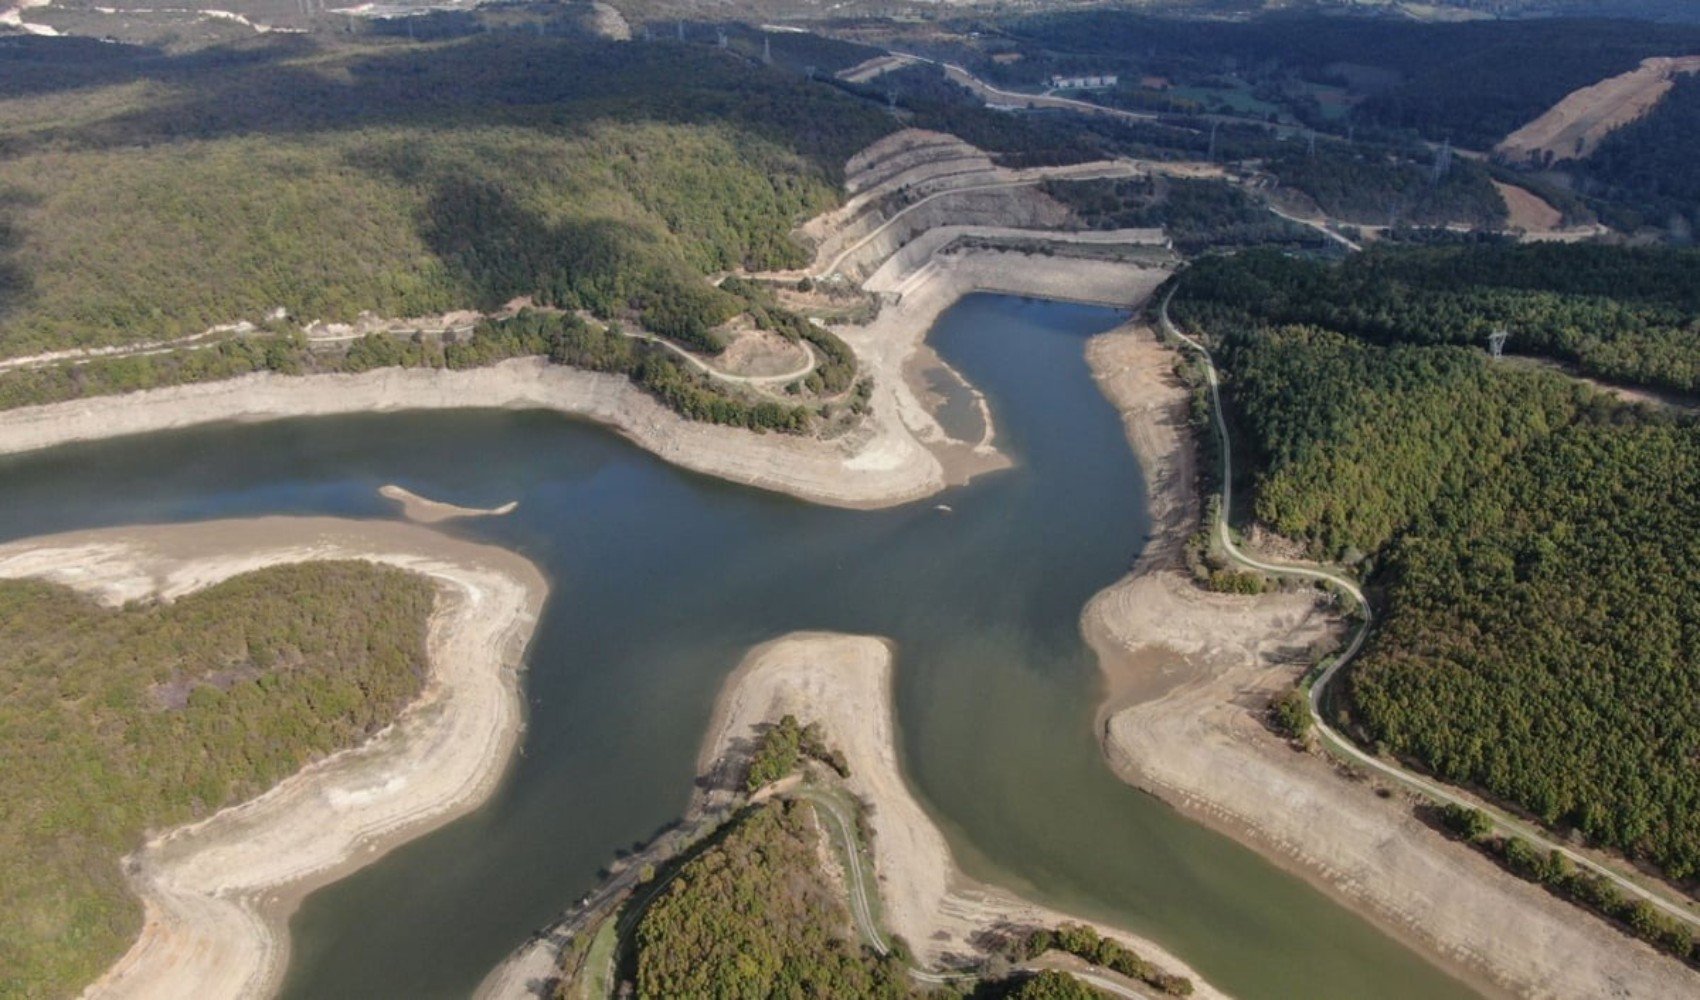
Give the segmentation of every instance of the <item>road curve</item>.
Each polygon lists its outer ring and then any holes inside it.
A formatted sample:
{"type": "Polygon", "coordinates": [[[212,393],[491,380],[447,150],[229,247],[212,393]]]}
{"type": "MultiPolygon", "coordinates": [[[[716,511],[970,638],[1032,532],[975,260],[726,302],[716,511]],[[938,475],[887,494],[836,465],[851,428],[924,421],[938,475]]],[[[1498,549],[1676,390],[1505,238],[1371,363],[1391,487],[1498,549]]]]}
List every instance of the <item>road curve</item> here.
{"type": "Polygon", "coordinates": [[[1619,888],[1699,930],[1700,916],[1655,892],[1549,838],[1544,832],[1495,808],[1466,799],[1442,785],[1365,752],[1330,726],[1320,711],[1326,685],[1362,650],[1372,623],[1372,609],[1361,589],[1349,578],[1315,566],[1265,562],[1247,555],[1234,542],[1229,527],[1232,486],[1232,459],[1217,370],[1206,346],[1180,332],[1170,319],[1168,307],[1174,291],[1172,286],[1159,304],[1158,319],[1163,330],[1199,354],[1203,360],[1211,393],[1214,419],[1221,444],[1222,497],[1215,532],[1230,559],[1266,573],[1325,581],[1338,587],[1356,602],[1364,619],[1344,651],[1312,682],[1307,703],[1315,726],[1323,736],[1323,745],[1354,762],[1417,790],[1436,801],[1482,810],[1500,827],[1545,850],[1557,852],[1578,866],[1605,878],[1619,888]]]}

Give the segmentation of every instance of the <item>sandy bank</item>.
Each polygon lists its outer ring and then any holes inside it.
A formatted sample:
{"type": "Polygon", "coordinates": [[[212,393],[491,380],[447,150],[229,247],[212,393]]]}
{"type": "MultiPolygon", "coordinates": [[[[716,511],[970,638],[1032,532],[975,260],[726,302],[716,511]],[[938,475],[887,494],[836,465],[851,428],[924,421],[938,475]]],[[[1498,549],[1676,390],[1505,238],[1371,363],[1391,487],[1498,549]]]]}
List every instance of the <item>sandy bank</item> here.
{"type": "Polygon", "coordinates": [[[926,401],[934,397],[922,376],[927,365],[942,364],[923,344],[941,314],[968,293],[987,292],[1102,304],[1130,308],[1144,301],[1169,274],[1166,270],[1125,262],[1077,259],[991,250],[931,255],[912,267],[896,257],[869,279],[867,288],[892,300],[869,325],[839,327],[834,329],[873,370],[900,373],[896,378],[875,379],[875,409],[895,414],[912,435],[939,456],[949,483],[955,485],[981,473],[1008,466],[1009,460],[995,447],[995,415],[982,405],[985,435],[976,443],[954,441],[939,424],[926,401]]]}
{"type": "MultiPolygon", "coordinates": [[[[1002,890],[970,880],[958,870],[943,834],[910,791],[896,755],[892,687],[894,653],[890,644],[877,638],[824,633],[795,633],[754,648],[724,685],[698,764],[707,773],[735,747],[758,736],[758,726],[790,713],[805,721],[819,721],[831,743],[844,752],[850,766],[849,790],[871,804],[874,862],[886,926],[912,944],[919,963],[930,968],[958,965],[979,958],[971,936],[997,924],[1051,926],[1074,919],[1025,901],[1002,890]]],[[[1100,927],[1170,971],[1193,977],[1197,997],[1221,996],[1179,960],[1154,943],[1117,928],[1100,927]]]]}
{"type": "Polygon", "coordinates": [[[1371,783],[1350,781],[1320,757],[1295,752],[1265,727],[1260,716],[1272,696],[1290,685],[1338,632],[1338,625],[1309,591],[1249,598],[1210,594],[1193,587],[1179,566],[1185,540],[1197,521],[1193,442],[1186,424],[1189,396],[1172,372],[1173,354],[1143,329],[1106,334],[1092,342],[1088,357],[1106,395],[1120,408],[1150,485],[1155,537],[1134,574],[1094,598],[1082,622],[1105,670],[1107,701],[1100,718],[1104,751],[1118,774],[1297,872],[1490,995],[1651,998],[1700,994],[1700,976],[1540,889],[1505,873],[1472,849],[1447,840],[1414,818],[1408,800],[1378,797],[1371,783]]]}
{"type": "Polygon", "coordinates": [[[270,374],[0,411],[0,455],[22,453],[71,443],[230,421],[262,421],[297,417],[444,409],[546,409],[604,424],[657,456],[690,470],[835,506],[868,507],[892,505],[927,496],[945,487],[940,461],[885,410],[878,410],[853,434],[831,441],[753,432],[684,420],[620,376],[570,369],[538,359],[517,359],[471,370],[383,369],[355,375],[330,374],[295,377],[270,374]]]}
{"type": "Polygon", "coordinates": [[[145,926],[135,945],[84,995],[121,998],[264,997],[275,991],[288,961],[287,917],[305,894],[379,858],[389,849],[468,812],[489,796],[504,772],[523,724],[517,673],[548,588],[534,565],[511,552],[452,539],[413,525],[319,518],[268,518],[183,525],[107,529],[34,539],[0,546],[0,577],[40,577],[70,586],[112,603],[152,596],[170,599],[267,566],[327,559],[363,559],[421,573],[438,583],[439,598],[428,632],[430,674],[424,693],[395,723],[364,745],[315,763],[259,797],[153,839],[126,861],[132,885],[145,903],[145,926]]]}
{"type": "Polygon", "coordinates": [[[510,501],[495,508],[472,508],[429,499],[395,484],[387,484],[378,490],[381,496],[398,502],[406,518],[417,523],[432,524],[447,520],[474,517],[505,516],[518,508],[518,501],[510,501]]]}

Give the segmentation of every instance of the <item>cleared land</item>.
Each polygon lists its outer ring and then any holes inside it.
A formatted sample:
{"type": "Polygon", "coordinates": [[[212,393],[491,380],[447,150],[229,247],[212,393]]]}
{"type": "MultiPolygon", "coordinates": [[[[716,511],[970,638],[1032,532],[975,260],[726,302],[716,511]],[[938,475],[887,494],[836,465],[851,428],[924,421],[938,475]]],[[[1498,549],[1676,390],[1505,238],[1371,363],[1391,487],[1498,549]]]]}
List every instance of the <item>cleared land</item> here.
{"type": "Polygon", "coordinates": [[[1669,92],[1677,75],[1700,71],[1700,56],[1648,58],[1636,69],[1572,92],[1543,114],[1508,135],[1496,148],[1496,152],[1511,159],[1533,162],[1586,158],[1610,132],[1646,114],[1669,92]]]}

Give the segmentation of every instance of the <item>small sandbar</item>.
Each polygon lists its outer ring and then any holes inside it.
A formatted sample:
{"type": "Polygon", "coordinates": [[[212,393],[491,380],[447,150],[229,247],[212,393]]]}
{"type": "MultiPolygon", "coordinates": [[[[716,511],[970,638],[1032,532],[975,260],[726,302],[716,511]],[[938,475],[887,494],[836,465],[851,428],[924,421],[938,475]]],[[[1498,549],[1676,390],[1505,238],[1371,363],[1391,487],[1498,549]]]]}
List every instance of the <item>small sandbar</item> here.
{"type": "Polygon", "coordinates": [[[403,514],[408,520],[423,524],[433,524],[449,520],[464,518],[502,516],[510,514],[518,508],[518,501],[510,501],[495,508],[475,508],[456,505],[424,497],[396,484],[386,484],[377,491],[381,496],[400,503],[403,514]]]}

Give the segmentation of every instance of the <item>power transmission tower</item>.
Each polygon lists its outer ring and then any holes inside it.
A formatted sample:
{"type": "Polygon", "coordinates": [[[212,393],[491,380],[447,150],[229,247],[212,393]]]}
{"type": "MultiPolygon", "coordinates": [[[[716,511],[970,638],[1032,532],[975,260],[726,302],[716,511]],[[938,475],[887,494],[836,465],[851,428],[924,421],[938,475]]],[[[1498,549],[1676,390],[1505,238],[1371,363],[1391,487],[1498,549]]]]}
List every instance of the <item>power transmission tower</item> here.
{"type": "Polygon", "coordinates": [[[771,44],[771,38],[764,35],[763,54],[762,58],[764,65],[772,65],[771,44]]]}
{"type": "Polygon", "coordinates": [[[1316,152],[1317,137],[1315,130],[1308,130],[1308,155],[1314,159],[1316,152]]]}
{"type": "Polygon", "coordinates": [[[1435,158],[1433,166],[1432,183],[1437,185],[1445,175],[1449,172],[1453,155],[1449,140],[1446,140],[1435,158]]]}
{"type": "Polygon", "coordinates": [[[686,40],[685,25],[682,19],[677,22],[677,39],[682,42],[686,40]]]}
{"type": "Polygon", "coordinates": [[[1491,357],[1497,360],[1502,357],[1503,347],[1509,336],[1509,331],[1500,327],[1489,334],[1489,342],[1491,357]]]}
{"type": "Polygon", "coordinates": [[[1216,161],[1217,145],[1217,131],[1220,123],[1212,121],[1207,158],[1208,163],[1216,161]]]}
{"type": "Polygon", "coordinates": [[[717,47],[723,50],[727,49],[729,43],[727,34],[724,28],[717,28],[717,47]]]}

